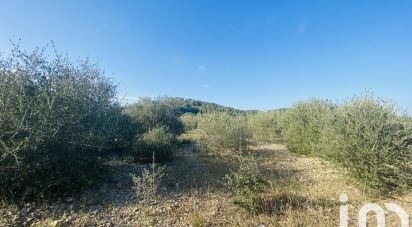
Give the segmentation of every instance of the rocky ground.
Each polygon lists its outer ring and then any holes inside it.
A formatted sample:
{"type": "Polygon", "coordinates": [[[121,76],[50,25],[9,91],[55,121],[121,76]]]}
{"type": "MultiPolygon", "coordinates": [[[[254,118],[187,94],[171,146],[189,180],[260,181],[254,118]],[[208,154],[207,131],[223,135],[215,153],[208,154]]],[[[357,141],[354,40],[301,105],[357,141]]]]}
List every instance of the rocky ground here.
{"type": "MultiPolygon", "coordinates": [[[[233,197],[224,186],[223,179],[231,166],[231,160],[227,158],[214,158],[195,153],[190,146],[184,147],[173,162],[166,164],[166,174],[163,179],[157,201],[144,205],[139,203],[132,188],[131,174],[139,174],[145,166],[134,163],[128,158],[115,158],[108,163],[113,170],[112,177],[98,188],[91,189],[80,196],[51,204],[41,204],[29,203],[22,207],[7,206],[0,209],[0,226],[189,226],[339,226],[339,194],[346,193],[349,197],[351,224],[356,224],[357,209],[366,202],[376,202],[380,204],[386,201],[397,202],[412,214],[412,196],[406,195],[395,198],[380,198],[372,195],[350,178],[345,171],[318,159],[293,154],[280,145],[251,146],[264,175],[270,184],[262,197],[265,208],[261,213],[253,215],[233,204],[233,197]]],[[[388,214],[388,226],[397,226],[398,222],[395,216],[388,214]]]]}

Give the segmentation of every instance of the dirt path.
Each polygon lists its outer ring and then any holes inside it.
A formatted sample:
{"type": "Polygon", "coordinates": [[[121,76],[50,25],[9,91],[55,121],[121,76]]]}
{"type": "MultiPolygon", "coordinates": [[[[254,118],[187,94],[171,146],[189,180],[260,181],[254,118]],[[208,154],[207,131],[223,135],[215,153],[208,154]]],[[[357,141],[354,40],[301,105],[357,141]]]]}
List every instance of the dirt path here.
{"type": "MultiPolygon", "coordinates": [[[[190,145],[185,147],[178,153],[177,158],[166,166],[166,174],[161,186],[161,197],[157,203],[143,207],[137,204],[132,188],[131,173],[140,173],[143,166],[135,164],[128,159],[114,159],[109,162],[113,170],[113,176],[99,188],[88,191],[78,198],[72,198],[62,202],[48,205],[28,204],[20,209],[9,207],[0,209],[0,226],[14,225],[87,226],[339,226],[339,197],[340,193],[346,193],[349,197],[351,224],[356,223],[357,209],[366,202],[376,202],[380,204],[387,201],[397,202],[412,214],[412,196],[404,196],[390,199],[376,198],[367,193],[342,170],[329,163],[316,158],[302,156],[291,153],[282,146],[278,145],[251,146],[251,152],[255,155],[264,175],[268,179],[269,185],[264,195],[262,205],[265,209],[258,215],[251,215],[244,210],[232,204],[232,197],[223,184],[223,177],[227,174],[232,162],[229,158],[213,158],[195,153],[190,145]]],[[[393,216],[388,216],[389,226],[397,226],[397,219],[393,216]]]]}

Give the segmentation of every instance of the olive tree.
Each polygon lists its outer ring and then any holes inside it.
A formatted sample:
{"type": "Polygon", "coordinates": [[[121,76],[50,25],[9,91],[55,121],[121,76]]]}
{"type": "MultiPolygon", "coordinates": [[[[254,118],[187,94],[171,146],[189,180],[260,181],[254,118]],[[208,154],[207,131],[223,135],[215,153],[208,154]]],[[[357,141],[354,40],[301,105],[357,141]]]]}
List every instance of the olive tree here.
{"type": "Polygon", "coordinates": [[[329,122],[326,117],[334,110],[334,104],[328,101],[318,100],[310,100],[312,101],[298,103],[288,110],[285,116],[284,123],[285,121],[286,129],[284,135],[284,139],[287,146],[291,151],[302,154],[321,154],[321,142],[323,130],[328,127],[329,122]]]}
{"type": "Polygon", "coordinates": [[[285,111],[279,110],[274,110],[267,112],[260,112],[256,114],[249,116],[249,128],[252,134],[254,140],[261,142],[276,143],[282,142],[283,138],[284,130],[285,130],[283,122],[284,114],[285,111]]]}
{"type": "Polygon", "coordinates": [[[133,104],[126,107],[125,112],[127,114],[137,122],[143,127],[143,131],[147,132],[155,128],[164,127],[170,132],[175,134],[179,134],[183,132],[184,128],[182,123],[179,118],[180,111],[178,107],[174,105],[167,99],[159,98],[155,99],[147,98],[142,98],[135,104],[133,104]]]}
{"type": "Polygon", "coordinates": [[[227,152],[231,153],[241,151],[245,148],[249,141],[251,135],[248,129],[247,118],[241,115],[233,115],[226,112],[214,112],[216,113],[203,114],[199,117],[198,128],[192,132],[197,135],[193,136],[199,145],[200,150],[210,153],[217,154],[223,154],[227,152]]]}
{"type": "Polygon", "coordinates": [[[331,133],[325,133],[324,150],[333,156],[331,158],[349,169],[352,174],[367,185],[382,192],[396,192],[412,186],[412,178],[410,170],[412,158],[412,141],[411,126],[405,121],[403,117],[399,116],[393,103],[375,98],[371,96],[356,97],[340,106],[336,112],[336,116],[331,133]]]}
{"type": "Polygon", "coordinates": [[[380,193],[389,193],[400,192],[412,186],[412,129],[410,117],[406,115],[401,115],[395,105],[391,102],[376,98],[372,95],[364,95],[339,104],[334,104],[324,101],[314,100],[297,104],[287,112],[286,117],[287,128],[285,134],[285,141],[290,150],[299,153],[319,156],[335,162],[349,170],[351,174],[361,182],[380,193]]]}
{"type": "Polygon", "coordinates": [[[37,49],[32,52],[23,51],[17,44],[8,56],[1,56],[0,61],[0,195],[12,195],[18,199],[24,197],[42,196],[50,194],[65,194],[81,189],[83,185],[92,183],[100,171],[101,163],[99,158],[108,149],[120,146],[119,142],[124,142],[123,135],[119,129],[120,124],[129,125],[128,120],[122,116],[122,109],[117,100],[117,88],[102,72],[98,67],[84,60],[74,63],[69,60],[67,56],[57,54],[53,57],[48,57],[45,53],[46,49],[37,49]]]}

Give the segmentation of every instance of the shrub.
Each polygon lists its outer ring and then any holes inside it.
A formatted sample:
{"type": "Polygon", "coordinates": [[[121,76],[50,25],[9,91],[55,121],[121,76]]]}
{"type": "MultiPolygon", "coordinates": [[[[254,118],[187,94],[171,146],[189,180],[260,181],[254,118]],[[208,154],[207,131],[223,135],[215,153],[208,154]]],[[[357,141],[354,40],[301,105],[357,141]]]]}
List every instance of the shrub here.
{"type": "Polygon", "coordinates": [[[109,140],[114,142],[112,143],[106,143],[105,149],[109,150],[114,151],[121,154],[133,149],[134,141],[137,135],[143,134],[142,133],[141,125],[136,122],[128,115],[123,111],[116,119],[113,123],[112,127],[116,128],[111,135],[112,138],[109,140]]]}
{"type": "Polygon", "coordinates": [[[161,180],[164,175],[164,171],[165,167],[159,166],[155,163],[155,159],[153,155],[153,162],[150,166],[150,169],[144,168],[141,176],[136,176],[135,174],[131,174],[132,179],[133,183],[133,190],[135,191],[137,199],[138,199],[139,203],[146,205],[156,202],[157,193],[161,180]]]}
{"type": "Polygon", "coordinates": [[[289,110],[287,112],[285,116],[285,120],[287,127],[284,136],[285,143],[289,150],[302,154],[321,154],[322,145],[321,141],[323,130],[328,127],[329,121],[327,120],[335,107],[333,104],[327,101],[315,100],[311,100],[311,101],[299,103],[295,105],[289,110]]]}
{"type": "Polygon", "coordinates": [[[254,115],[249,116],[249,128],[251,132],[253,139],[260,142],[277,143],[282,142],[283,139],[284,129],[283,121],[284,111],[280,110],[275,110],[268,112],[260,112],[254,115]]]}
{"type": "Polygon", "coordinates": [[[353,175],[369,186],[382,192],[393,192],[400,191],[412,185],[411,174],[408,169],[412,159],[411,144],[412,139],[411,128],[403,118],[397,115],[393,103],[375,99],[369,95],[364,97],[357,97],[341,106],[336,113],[333,133],[325,133],[325,150],[329,150],[332,159],[340,163],[349,169],[353,175]]]}
{"type": "Polygon", "coordinates": [[[234,115],[234,116],[224,112],[220,113],[203,114],[199,117],[198,128],[194,133],[197,134],[195,137],[201,151],[209,152],[215,154],[223,154],[223,152],[227,151],[231,153],[236,151],[240,151],[246,147],[250,134],[247,127],[247,118],[243,116],[234,115]]]}
{"type": "Polygon", "coordinates": [[[184,131],[187,133],[198,128],[199,116],[191,113],[186,113],[181,116],[180,119],[182,122],[184,126],[184,131]]]}
{"type": "Polygon", "coordinates": [[[347,168],[352,175],[371,188],[382,193],[393,193],[402,191],[412,185],[411,170],[412,152],[412,138],[410,117],[400,116],[392,103],[375,98],[370,95],[356,97],[349,101],[339,105],[321,101],[312,101],[298,104],[288,111],[286,119],[288,126],[285,135],[286,144],[290,150],[298,153],[316,155],[333,161],[347,168]]]}
{"type": "Polygon", "coordinates": [[[38,49],[31,53],[23,51],[15,45],[9,57],[0,57],[0,195],[10,197],[15,200],[47,196],[65,195],[80,190],[83,186],[91,184],[101,172],[102,164],[99,157],[103,155],[107,149],[122,146],[116,141],[120,135],[118,125],[122,110],[121,106],[117,102],[117,88],[98,68],[87,61],[81,61],[77,64],[71,62],[65,57],[58,55],[53,59],[46,57],[43,51],[38,49]]]}
{"type": "Polygon", "coordinates": [[[166,98],[160,98],[152,100],[151,98],[141,98],[138,103],[130,105],[126,107],[125,112],[127,114],[132,118],[140,125],[141,125],[144,132],[150,131],[155,128],[164,127],[169,131],[177,135],[183,132],[184,128],[182,123],[179,118],[180,116],[180,109],[172,103],[170,103],[170,100],[166,98]]]}
{"type": "Polygon", "coordinates": [[[176,145],[176,139],[175,135],[171,133],[163,127],[155,128],[147,132],[140,136],[136,139],[135,150],[134,156],[136,160],[150,160],[152,157],[153,152],[156,160],[163,161],[171,160],[174,156],[174,153],[176,145]]]}
{"type": "Polygon", "coordinates": [[[257,212],[257,204],[260,197],[259,193],[263,192],[265,183],[263,177],[258,168],[258,166],[253,156],[246,157],[242,156],[236,156],[237,163],[238,167],[236,171],[230,170],[230,174],[226,175],[227,183],[230,190],[234,193],[235,197],[235,203],[253,213],[257,212]]]}

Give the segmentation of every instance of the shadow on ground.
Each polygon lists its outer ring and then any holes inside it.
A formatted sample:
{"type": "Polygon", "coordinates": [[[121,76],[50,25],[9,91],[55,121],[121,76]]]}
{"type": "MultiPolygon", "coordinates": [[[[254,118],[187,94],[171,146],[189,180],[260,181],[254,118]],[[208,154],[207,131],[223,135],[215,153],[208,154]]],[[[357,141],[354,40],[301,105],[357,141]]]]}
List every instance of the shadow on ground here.
{"type": "Polygon", "coordinates": [[[338,207],[340,205],[335,201],[323,199],[311,199],[303,196],[291,194],[284,193],[279,195],[269,196],[265,197],[259,201],[257,205],[259,213],[272,214],[280,215],[285,213],[290,210],[301,210],[301,211],[309,209],[315,209],[320,208],[325,209],[338,207]]]}
{"type": "Polygon", "coordinates": [[[162,184],[164,190],[171,194],[201,192],[199,193],[208,192],[225,192],[227,191],[224,185],[224,176],[229,173],[229,169],[233,167],[233,161],[228,157],[212,157],[205,155],[196,152],[193,145],[185,145],[178,153],[176,158],[172,162],[167,164],[166,172],[167,172],[162,184]]]}

